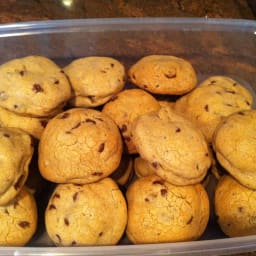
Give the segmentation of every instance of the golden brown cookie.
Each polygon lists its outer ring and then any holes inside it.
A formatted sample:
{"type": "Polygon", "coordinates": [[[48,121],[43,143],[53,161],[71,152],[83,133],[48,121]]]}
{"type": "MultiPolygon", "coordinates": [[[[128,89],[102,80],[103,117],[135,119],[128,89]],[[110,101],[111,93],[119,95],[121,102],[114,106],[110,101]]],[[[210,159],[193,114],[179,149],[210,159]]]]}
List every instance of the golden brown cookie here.
{"type": "Polygon", "coordinates": [[[32,157],[33,151],[32,139],[29,135],[21,130],[14,128],[0,128],[0,157],[1,161],[0,184],[0,205],[4,205],[10,202],[19,193],[26,181],[28,174],[29,170],[28,168],[32,157]]]}
{"type": "Polygon", "coordinates": [[[179,95],[186,93],[193,89],[196,86],[197,80],[196,74],[194,69],[190,63],[184,59],[173,56],[163,55],[151,55],[142,58],[130,68],[128,72],[129,80],[134,84],[139,87],[152,93],[158,94],[179,95]]]}
{"type": "Polygon", "coordinates": [[[121,186],[125,186],[125,185],[129,184],[129,183],[133,177],[134,172],[133,163],[133,158],[129,155],[123,154],[121,160],[120,164],[118,167],[110,176],[115,182],[121,186]]]}
{"type": "Polygon", "coordinates": [[[193,91],[177,100],[174,109],[183,115],[194,123],[202,131],[206,138],[209,143],[211,143],[213,134],[216,127],[223,118],[235,112],[252,108],[252,103],[253,99],[251,94],[244,86],[240,84],[236,81],[228,77],[220,76],[214,76],[210,77],[204,81],[195,89],[193,91]]]}
{"type": "Polygon", "coordinates": [[[113,99],[104,106],[102,112],[108,115],[115,121],[119,128],[122,134],[129,153],[132,154],[137,152],[131,137],[131,124],[137,117],[141,115],[152,111],[156,111],[160,109],[160,106],[158,102],[153,96],[146,92],[140,89],[128,89],[130,90],[125,90],[116,95],[113,99]]]}
{"type": "Polygon", "coordinates": [[[0,127],[11,127],[18,128],[26,132],[32,136],[37,139],[40,139],[42,133],[49,119],[50,118],[40,118],[25,116],[19,115],[14,112],[8,110],[1,107],[0,108],[0,127]]]}
{"type": "Polygon", "coordinates": [[[128,206],[128,220],[126,233],[130,241],[135,244],[146,243],[153,243],[172,242],[197,240],[203,233],[207,225],[209,217],[209,200],[206,192],[203,186],[200,184],[185,186],[175,186],[154,175],[149,176],[138,179],[132,184],[129,187],[126,194],[128,206]]]}
{"type": "Polygon", "coordinates": [[[71,100],[71,105],[78,107],[93,107],[101,105],[107,102],[112,96],[121,91],[125,84],[126,79],[124,66],[117,60],[109,57],[104,57],[95,56],[91,57],[86,57],[75,60],[65,67],[64,71],[68,76],[70,80],[72,86],[73,92],[73,96],[71,100]]]}
{"type": "Polygon", "coordinates": [[[56,116],[49,121],[41,137],[39,145],[39,166],[42,176],[47,180],[58,183],[74,183],[83,184],[97,181],[111,174],[119,165],[122,153],[122,141],[118,128],[112,119],[103,113],[91,109],[75,108],[66,111],[56,116]]]}
{"type": "Polygon", "coordinates": [[[240,111],[229,116],[220,123],[216,129],[213,139],[213,147],[215,151],[217,159],[222,166],[243,185],[248,187],[252,189],[256,189],[256,168],[255,164],[256,154],[256,145],[255,141],[256,135],[256,110],[247,110],[245,111],[240,111]]]}
{"type": "Polygon", "coordinates": [[[30,56],[18,59],[15,59],[5,63],[0,66],[0,106],[21,115],[39,117],[43,117],[53,115],[68,101],[71,95],[71,87],[63,71],[52,61],[46,57],[38,56],[30,56]]]}
{"type": "Polygon", "coordinates": [[[134,121],[132,129],[133,141],[141,157],[151,163],[151,164],[155,169],[155,173],[165,180],[176,185],[185,185],[198,183],[204,178],[211,164],[211,159],[208,147],[204,137],[198,129],[189,121],[175,113],[173,110],[167,107],[168,108],[162,108],[157,112],[152,112],[141,116],[134,121]]]}
{"type": "Polygon", "coordinates": [[[106,178],[94,183],[82,185],[64,184],[59,184],[56,188],[49,201],[45,214],[45,219],[46,229],[49,236],[54,243],[59,246],[103,245],[113,245],[117,243],[122,236],[126,226],[127,220],[127,209],[125,200],[121,192],[115,182],[111,178],[106,178]]]}
{"type": "Polygon", "coordinates": [[[256,191],[248,188],[242,185],[229,175],[225,175],[220,178],[215,193],[215,213],[217,216],[218,223],[224,233],[230,237],[234,237],[252,235],[256,235],[256,191]]]}
{"type": "Polygon", "coordinates": [[[28,191],[24,186],[20,192],[17,196],[12,202],[5,206],[0,206],[0,219],[1,223],[0,228],[0,246],[23,246],[29,242],[34,234],[36,230],[37,226],[37,207],[34,198],[28,191]]]}
{"type": "Polygon", "coordinates": [[[134,167],[136,175],[136,176],[140,178],[141,177],[149,176],[150,175],[155,174],[155,169],[150,162],[149,162],[145,160],[139,156],[135,158],[134,163],[134,167]]]}

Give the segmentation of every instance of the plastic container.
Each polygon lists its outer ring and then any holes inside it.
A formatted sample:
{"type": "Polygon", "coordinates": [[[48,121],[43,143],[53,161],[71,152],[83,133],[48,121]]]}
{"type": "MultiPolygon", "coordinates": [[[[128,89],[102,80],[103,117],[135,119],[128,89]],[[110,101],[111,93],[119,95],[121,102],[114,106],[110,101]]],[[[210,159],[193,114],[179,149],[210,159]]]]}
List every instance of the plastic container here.
{"type": "MultiPolygon", "coordinates": [[[[248,85],[252,91],[256,92],[256,21],[242,20],[205,19],[150,18],[129,19],[100,19],[29,22],[0,25],[0,64],[11,59],[29,55],[43,55],[54,60],[61,66],[68,64],[71,60],[84,56],[112,56],[123,62],[128,67],[142,56],[153,54],[167,54],[182,57],[190,61],[195,68],[199,76],[203,77],[213,75],[227,75],[243,81],[248,85]]],[[[140,245],[125,244],[125,239],[123,244],[115,246],[93,247],[53,247],[43,230],[39,231],[31,242],[25,247],[0,247],[0,255],[109,255],[223,255],[252,251],[256,251],[256,236],[228,238],[223,234],[212,217],[206,231],[200,241],[172,243],[140,245]]],[[[40,222],[43,227],[43,210],[42,208],[40,222]]]]}

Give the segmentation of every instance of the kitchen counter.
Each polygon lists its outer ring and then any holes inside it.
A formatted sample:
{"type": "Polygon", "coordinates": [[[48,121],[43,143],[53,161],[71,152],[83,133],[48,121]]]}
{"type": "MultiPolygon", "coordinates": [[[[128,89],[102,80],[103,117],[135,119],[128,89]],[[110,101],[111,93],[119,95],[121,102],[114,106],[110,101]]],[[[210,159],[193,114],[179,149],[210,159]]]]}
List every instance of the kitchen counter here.
{"type": "Polygon", "coordinates": [[[256,19],[256,0],[199,0],[195,1],[187,0],[143,0],[139,1],[135,0],[92,0],[94,1],[86,0],[5,0],[0,2],[0,23],[4,23],[24,21],[56,19],[93,18],[127,17],[198,17],[221,18],[250,19],[256,19]]]}

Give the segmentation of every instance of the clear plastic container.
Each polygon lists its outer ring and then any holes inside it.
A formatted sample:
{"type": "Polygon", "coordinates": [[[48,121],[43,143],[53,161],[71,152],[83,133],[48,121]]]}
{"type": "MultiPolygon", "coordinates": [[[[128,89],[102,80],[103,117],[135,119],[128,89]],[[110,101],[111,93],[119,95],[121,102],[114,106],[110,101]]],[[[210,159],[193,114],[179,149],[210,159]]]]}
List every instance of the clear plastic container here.
{"type": "MultiPolygon", "coordinates": [[[[127,68],[142,56],[153,54],[166,54],[182,57],[190,61],[196,69],[199,77],[204,77],[212,75],[227,75],[242,81],[255,93],[256,89],[256,21],[194,18],[127,18],[123,19],[99,19],[28,22],[2,25],[0,27],[0,64],[11,59],[31,55],[42,55],[52,59],[61,66],[65,66],[73,59],[85,56],[111,56],[123,62],[127,68]]],[[[54,247],[45,233],[43,225],[43,209],[40,209],[40,224],[39,230],[31,242],[25,247],[0,247],[0,255],[141,255],[224,255],[252,251],[256,251],[256,236],[228,238],[222,233],[212,215],[206,231],[200,241],[141,245],[130,245],[124,238],[120,245],[113,246],[87,247],[54,247]]],[[[212,191],[208,191],[212,197],[212,191]]]]}

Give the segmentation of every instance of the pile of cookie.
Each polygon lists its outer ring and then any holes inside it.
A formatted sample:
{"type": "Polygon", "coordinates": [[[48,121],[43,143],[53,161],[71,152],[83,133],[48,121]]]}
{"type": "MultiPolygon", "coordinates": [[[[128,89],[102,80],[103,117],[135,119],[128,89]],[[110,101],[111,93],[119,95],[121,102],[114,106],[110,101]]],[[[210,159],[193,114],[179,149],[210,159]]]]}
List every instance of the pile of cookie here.
{"type": "Polygon", "coordinates": [[[198,85],[197,75],[191,64],[186,60],[172,56],[153,55],[144,57],[130,67],[127,73],[122,63],[110,57],[86,57],[75,60],[62,69],[52,61],[42,56],[30,56],[10,61],[0,66],[0,153],[3,169],[0,181],[4,185],[0,193],[0,216],[3,232],[0,232],[0,245],[26,245],[37,230],[37,209],[34,197],[28,187],[27,182],[32,156],[38,155],[38,167],[43,178],[56,186],[51,195],[44,213],[46,230],[53,243],[59,246],[111,245],[119,243],[125,233],[131,243],[154,243],[198,240],[202,236],[208,224],[210,213],[210,207],[208,195],[205,188],[211,170],[219,181],[215,194],[215,210],[220,227],[229,236],[255,234],[256,228],[254,200],[255,189],[253,160],[255,156],[256,111],[252,109],[252,94],[242,85],[229,77],[217,76],[208,78],[198,85]],[[227,174],[221,175],[219,166],[226,169],[227,174]],[[170,100],[173,94],[179,99],[175,101],[170,100]],[[168,100],[159,99],[159,95],[168,100]],[[126,89],[127,84],[133,88],[126,89]]]}

